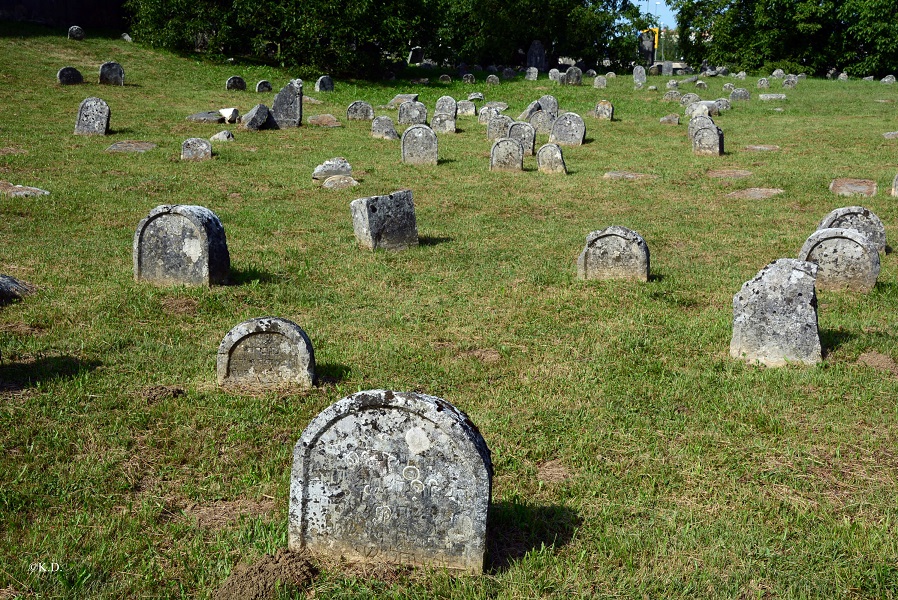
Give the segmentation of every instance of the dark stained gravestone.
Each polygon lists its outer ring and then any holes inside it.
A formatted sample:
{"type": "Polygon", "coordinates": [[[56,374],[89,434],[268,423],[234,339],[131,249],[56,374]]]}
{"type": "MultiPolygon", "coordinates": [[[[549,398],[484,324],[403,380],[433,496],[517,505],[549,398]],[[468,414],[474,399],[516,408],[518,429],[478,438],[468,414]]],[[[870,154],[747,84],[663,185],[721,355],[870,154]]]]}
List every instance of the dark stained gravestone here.
{"type": "Polygon", "coordinates": [[[527,67],[535,68],[539,71],[544,72],[548,70],[548,63],[545,49],[542,43],[538,40],[533,40],[529,48],[527,54],[527,67]]]}
{"type": "Polygon", "coordinates": [[[226,82],[226,90],[242,91],[246,91],[246,82],[242,77],[238,76],[231,76],[226,82]]]}
{"type": "Polygon", "coordinates": [[[59,70],[57,74],[57,80],[60,85],[75,85],[83,83],[83,76],[75,67],[67,66],[59,70]]]}
{"type": "Polygon", "coordinates": [[[334,91],[334,83],[332,78],[328,75],[324,75],[319,77],[315,84],[315,88],[314,88],[316,92],[330,92],[334,91]]]}
{"type": "Polygon", "coordinates": [[[99,73],[99,84],[105,85],[124,86],[125,74],[124,70],[120,64],[116,62],[105,62],[100,66],[99,73]]]}
{"type": "Polygon", "coordinates": [[[281,129],[298,127],[302,124],[303,112],[303,81],[299,79],[293,79],[276,94],[273,104],[270,110],[270,121],[273,121],[274,127],[281,129]]]}
{"type": "Polygon", "coordinates": [[[412,190],[400,190],[388,195],[360,198],[350,203],[354,233],[361,247],[373,251],[379,249],[402,250],[418,245],[418,236],[412,190]]]}
{"type": "Polygon", "coordinates": [[[273,91],[273,86],[269,81],[265,80],[261,80],[256,84],[255,91],[258,93],[264,93],[273,91]]]}
{"type": "Polygon", "coordinates": [[[79,41],[83,41],[85,38],[85,33],[83,29],[79,26],[73,24],[68,30],[67,38],[72,40],[79,41]]]}
{"type": "Polygon", "coordinates": [[[312,388],[315,381],[315,361],[313,347],[307,334],[293,321],[276,317],[261,317],[242,322],[229,331],[220,344],[217,354],[217,381],[220,386],[234,386],[242,389],[261,390],[286,387],[312,388]]]}

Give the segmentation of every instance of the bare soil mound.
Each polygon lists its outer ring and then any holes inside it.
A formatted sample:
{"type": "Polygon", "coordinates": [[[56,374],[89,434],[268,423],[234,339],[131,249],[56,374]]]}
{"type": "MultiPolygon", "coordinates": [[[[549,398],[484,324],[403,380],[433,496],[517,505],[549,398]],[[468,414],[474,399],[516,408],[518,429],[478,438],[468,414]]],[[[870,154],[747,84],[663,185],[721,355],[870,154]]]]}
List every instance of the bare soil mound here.
{"type": "Polygon", "coordinates": [[[317,574],[315,569],[303,554],[290,552],[286,549],[282,549],[273,555],[266,555],[252,565],[238,565],[214,594],[214,600],[268,600],[277,598],[277,589],[279,585],[295,586],[301,588],[307,586],[317,574]]]}

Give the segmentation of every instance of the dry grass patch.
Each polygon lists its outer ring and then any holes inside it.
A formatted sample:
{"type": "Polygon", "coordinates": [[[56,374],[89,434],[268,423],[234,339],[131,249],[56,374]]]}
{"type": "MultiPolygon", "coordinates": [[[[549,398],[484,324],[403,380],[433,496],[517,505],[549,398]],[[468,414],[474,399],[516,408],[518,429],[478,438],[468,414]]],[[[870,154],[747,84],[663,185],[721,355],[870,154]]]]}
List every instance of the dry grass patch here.
{"type": "Polygon", "coordinates": [[[272,497],[259,501],[244,499],[228,501],[223,500],[200,504],[194,503],[188,503],[182,509],[184,516],[191,520],[195,520],[198,528],[217,530],[226,528],[236,523],[241,517],[266,517],[271,518],[276,511],[277,503],[272,497]]]}

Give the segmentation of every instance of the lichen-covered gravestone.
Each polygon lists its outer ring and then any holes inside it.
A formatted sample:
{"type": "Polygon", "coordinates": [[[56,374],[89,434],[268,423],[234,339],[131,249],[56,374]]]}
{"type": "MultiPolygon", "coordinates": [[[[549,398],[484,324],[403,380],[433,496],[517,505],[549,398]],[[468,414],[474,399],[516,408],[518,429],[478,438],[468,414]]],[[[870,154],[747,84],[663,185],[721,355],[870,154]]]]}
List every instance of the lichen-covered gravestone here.
{"type": "Polygon", "coordinates": [[[603,76],[596,76],[593,83],[593,87],[599,89],[603,89],[607,87],[607,78],[603,76]]]}
{"type": "Polygon", "coordinates": [[[644,67],[640,65],[633,68],[633,76],[634,84],[645,84],[647,80],[646,76],[646,72],[644,67]]]}
{"type": "Polygon", "coordinates": [[[509,127],[507,137],[520,141],[524,149],[525,154],[532,156],[535,152],[535,129],[528,122],[515,122],[509,127]]]}
{"type": "Polygon", "coordinates": [[[642,237],[636,232],[620,226],[612,226],[600,231],[593,231],[587,235],[585,247],[577,261],[578,278],[585,280],[622,279],[644,281],[648,281],[650,266],[650,255],[648,246],[642,237]]]}
{"type": "Polygon", "coordinates": [[[399,135],[394,126],[392,119],[386,116],[378,116],[372,121],[371,132],[372,137],[379,139],[396,140],[400,139],[399,135]]]}
{"type": "Polygon", "coordinates": [[[549,134],[555,121],[555,117],[541,109],[533,114],[529,120],[530,123],[534,128],[537,133],[545,134],[549,134]]]}
{"type": "Polygon", "coordinates": [[[230,259],[224,229],[218,217],[206,207],[191,205],[163,205],[155,207],[138,225],[133,242],[134,280],[162,284],[212,285],[227,283],[230,267],[230,259]]]}
{"type": "Polygon", "coordinates": [[[693,135],[692,139],[693,153],[697,155],[718,156],[724,154],[724,136],[722,130],[718,127],[713,126],[709,127],[704,127],[696,131],[693,135]]]}
{"type": "Polygon", "coordinates": [[[408,94],[397,94],[390,100],[386,106],[386,108],[397,109],[402,103],[409,102],[414,102],[418,101],[418,94],[414,93],[408,94]]]}
{"type": "Polygon", "coordinates": [[[280,129],[298,127],[301,125],[303,116],[303,82],[299,79],[294,79],[282,88],[275,97],[270,113],[272,119],[276,128],[280,129]]]}
{"type": "Polygon", "coordinates": [[[375,117],[374,109],[368,102],[362,101],[353,101],[347,109],[346,116],[347,120],[366,121],[372,121],[375,117]]]}
{"type": "Polygon", "coordinates": [[[730,94],[729,99],[731,102],[740,101],[746,101],[750,100],[750,94],[748,90],[744,88],[735,88],[730,94]]]}
{"type": "Polygon", "coordinates": [[[398,118],[398,124],[407,124],[412,125],[423,124],[427,122],[427,108],[423,103],[416,101],[403,102],[399,107],[398,118]]]}
{"type": "Polygon", "coordinates": [[[708,116],[703,116],[699,115],[691,118],[688,124],[687,131],[687,136],[691,139],[695,137],[696,132],[703,128],[709,127],[712,128],[716,127],[715,121],[708,116]]]}
{"type": "Polygon", "coordinates": [[[816,230],[806,241],[799,253],[798,259],[817,264],[819,268],[816,283],[817,289],[828,290],[849,290],[864,293],[871,291],[875,285],[880,271],[880,259],[877,249],[864,234],[855,229],[833,228],[816,230]]]}
{"type": "Polygon", "coordinates": [[[493,472],[490,451],[476,427],[465,414],[443,399],[422,394],[372,390],[345,397],[322,412],[308,425],[294,448],[289,504],[288,533],[290,549],[352,562],[414,565],[482,573],[486,546],[487,518],[490,506],[493,472]]]}
{"type": "Polygon", "coordinates": [[[597,119],[613,121],[614,108],[611,102],[607,100],[603,100],[598,102],[594,110],[594,115],[597,119]]]}
{"type": "Polygon", "coordinates": [[[832,181],[830,185],[830,190],[834,193],[841,196],[850,196],[859,195],[869,197],[875,196],[877,191],[877,183],[873,180],[846,178],[837,178],[832,181]]]}
{"type": "Polygon", "coordinates": [[[209,140],[202,138],[189,138],[182,143],[181,150],[181,160],[196,161],[208,160],[212,158],[212,146],[209,140]]]}
{"type": "Polygon", "coordinates": [[[499,85],[500,83],[500,79],[494,74],[492,74],[487,76],[486,80],[486,84],[491,85],[499,85]]]}
{"type": "Polygon", "coordinates": [[[538,100],[532,102],[518,115],[517,120],[520,121],[528,121],[537,111],[542,110],[538,100]]]}
{"type": "Polygon", "coordinates": [[[349,162],[343,157],[336,157],[326,160],[324,163],[317,165],[313,172],[312,177],[314,183],[320,184],[329,178],[333,176],[341,175],[346,176],[352,176],[352,168],[349,162]]]}
{"type": "Polygon", "coordinates": [[[757,88],[760,89],[767,89],[770,87],[769,84],[769,80],[766,78],[760,78],[757,83],[757,88]]]}
{"type": "Polygon", "coordinates": [[[837,228],[854,229],[864,234],[871,243],[882,253],[886,248],[886,235],[884,225],[877,215],[868,209],[860,206],[850,206],[836,209],[831,212],[822,220],[816,229],[837,228]]]}
{"type": "Polygon", "coordinates": [[[450,116],[452,120],[456,120],[458,108],[457,102],[450,96],[442,96],[437,100],[435,105],[434,114],[442,114],[450,116]]]}
{"type": "Polygon", "coordinates": [[[682,93],[676,90],[673,90],[666,92],[664,96],[662,97],[662,101],[669,102],[679,102],[682,97],[682,93]]]}
{"type": "Polygon", "coordinates": [[[567,85],[579,86],[582,85],[582,70],[575,66],[572,66],[567,69],[560,82],[567,85]]]}
{"type": "Polygon", "coordinates": [[[457,116],[476,116],[476,104],[472,101],[467,100],[457,101],[457,116]]]}
{"type": "Polygon", "coordinates": [[[813,263],[792,259],[779,259],[765,266],[755,278],[745,283],[733,299],[733,332],[730,348],[730,356],[753,363],[757,362],[772,367],[782,366],[791,363],[815,364],[822,360],[817,318],[817,301],[815,291],[815,283],[818,267],[813,263]]]}
{"type": "Polygon", "coordinates": [[[246,91],[246,83],[244,79],[240,76],[233,76],[228,78],[226,82],[226,90],[231,91],[246,91]]]}
{"type": "Polygon", "coordinates": [[[527,67],[525,75],[525,81],[537,81],[539,72],[537,68],[533,67],[527,67]]]}
{"type": "Polygon", "coordinates": [[[418,236],[412,190],[400,190],[388,195],[360,198],[350,203],[354,233],[360,245],[364,248],[374,251],[378,249],[401,250],[418,245],[418,236]]]}
{"type": "Polygon", "coordinates": [[[556,144],[545,144],[537,151],[537,163],[539,172],[550,174],[567,174],[566,165],[564,161],[561,147],[556,144]]]}
{"type": "Polygon", "coordinates": [[[76,68],[69,66],[60,69],[57,74],[57,80],[60,85],[75,85],[83,83],[83,76],[76,68]]]}
{"type": "Polygon", "coordinates": [[[499,115],[492,117],[487,124],[487,140],[495,140],[500,138],[507,137],[509,127],[515,122],[508,116],[499,114],[499,115]]]}
{"type": "Polygon", "coordinates": [[[82,101],[80,105],[74,132],[75,135],[105,135],[109,132],[110,114],[110,110],[108,104],[100,98],[90,97],[82,101]]]}
{"type": "Polygon", "coordinates": [[[496,140],[491,148],[490,161],[490,171],[523,171],[523,166],[524,148],[520,141],[515,139],[505,137],[496,140]]]}
{"type": "Polygon", "coordinates": [[[125,73],[124,70],[120,64],[116,62],[106,62],[101,65],[99,71],[99,84],[107,85],[124,86],[125,73]]]}
{"type": "Polygon", "coordinates": [[[553,119],[557,117],[559,112],[559,107],[557,99],[551,95],[544,95],[538,99],[540,110],[550,115],[553,119]]]}
{"type": "Polygon", "coordinates": [[[488,124],[491,119],[495,117],[500,115],[501,113],[497,108],[489,106],[483,106],[478,113],[478,123],[483,124],[488,124]]]}
{"type": "Polygon", "coordinates": [[[437,113],[431,120],[430,127],[436,133],[456,133],[456,119],[447,114],[437,113]]]}
{"type": "Polygon", "coordinates": [[[438,162],[438,143],[436,135],[430,127],[423,125],[413,125],[404,131],[401,138],[401,150],[402,162],[409,164],[415,164],[436,165],[438,162]]]}
{"type": "Polygon", "coordinates": [[[307,334],[293,321],[276,317],[259,317],[240,323],[227,333],[220,344],[217,355],[217,380],[219,385],[263,390],[291,386],[311,388],[315,381],[315,363],[313,347],[307,334]]]}
{"type": "Polygon", "coordinates": [[[585,138],[585,124],[582,118],[575,113],[568,112],[558,116],[552,126],[549,138],[549,142],[561,145],[577,146],[582,145],[585,138]]]}
{"type": "Polygon", "coordinates": [[[79,26],[73,24],[68,30],[67,38],[72,40],[79,41],[83,41],[85,38],[85,33],[83,29],[79,26]]]}
{"type": "Polygon", "coordinates": [[[334,91],[334,83],[332,79],[329,75],[323,75],[316,80],[315,87],[315,92],[330,92],[334,91]]]}

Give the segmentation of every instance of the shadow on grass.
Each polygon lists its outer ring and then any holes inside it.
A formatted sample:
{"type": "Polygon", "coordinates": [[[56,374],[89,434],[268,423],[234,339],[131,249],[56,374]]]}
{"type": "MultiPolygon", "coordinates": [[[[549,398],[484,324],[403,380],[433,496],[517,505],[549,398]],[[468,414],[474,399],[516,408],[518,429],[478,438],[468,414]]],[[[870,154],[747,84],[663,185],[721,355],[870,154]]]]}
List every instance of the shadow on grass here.
{"type": "Polygon", "coordinates": [[[97,360],[86,360],[64,355],[62,356],[45,356],[38,358],[24,358],[20,360],[7,362],[3,361],[0,365],[0,392],[19,392],[40,382],[56,379],[70,379],[83,372],[92,371],[103,364],[97,360]]]}
{"type": "Polygon", "coordinates": [[[127,134],[129,135],[135,133],[134,128],[124,127],[126,128],[114,129],[110,129],[107,135],[118,135],[127,134]]]}
{"type": "Polygon", "coordinates": [[[582,519],[575,511],[567,507],[555,505],[548,506],[528,505],[513,500],[495,502],[491,505],[487,537],[488,569],[492,572],[500,572],[508,569],[514,562],[523,558],[529,552],[544,547],[560,547],[569,543],[578,527],[582,524],[582,519]]]}
{"type": "Polygon", "coordinates": [[[266,271],[263,271],[254,267],[250,267],[243,269],[236,269],[232,268],[229,276],[228,285],[235,286],[246,285],[254,282],[265,283],[271,283],[277,281],[277,277],[266,271]]]}
{"type": "Polygon", "coordinates": [[[336,384],[346,379],[351,372],[351,367],[338,363],[317,363],[315,369],[316,381],[316,385],[331,385],[336,384]]]}
{"type": "Polygon", "coordinates": [[[839,328],[840,329],[820,329],[819,335],[822,349],[822,354],[824,358],[830,353],[835,351],[843,345],[857,337],[856,333],[839,328]]]}
{"type": "Polygon", "coordinates": [[[423,236],[419,236],[419,245],[424,246],[432,246],[453,241],[453,238],[446,236],[429,236],[425,235],[423,236]]]}

